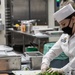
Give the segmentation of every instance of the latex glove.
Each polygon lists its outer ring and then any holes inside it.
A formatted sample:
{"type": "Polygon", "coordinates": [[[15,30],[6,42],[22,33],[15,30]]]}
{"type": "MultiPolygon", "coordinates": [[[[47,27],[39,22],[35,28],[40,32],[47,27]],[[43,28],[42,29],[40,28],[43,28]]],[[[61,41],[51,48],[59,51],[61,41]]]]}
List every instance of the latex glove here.
{"type": "Polygon", "coordinates": [[[56,72],[60,72],[58,73],[63,74],[64,73],[62,69],[55,68],[51,68],[46,71],[50,73],[56,72]]]}
{"type": "Polygon", "coordinates": [[[47,65],[43,63],[41,66],[41,72],[43,73],[48,69],[47,65]]]}

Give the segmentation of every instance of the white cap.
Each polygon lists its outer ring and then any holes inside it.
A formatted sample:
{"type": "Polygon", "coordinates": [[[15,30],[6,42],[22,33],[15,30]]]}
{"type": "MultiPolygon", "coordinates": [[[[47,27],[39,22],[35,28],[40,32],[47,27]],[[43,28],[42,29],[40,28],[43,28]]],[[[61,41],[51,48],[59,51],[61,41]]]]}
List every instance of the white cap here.
{"type": "Polygon", "coordinates": [[[75,11],[72,6],[73,5],[69,4],[63,7],[53,14],[53,15],[55,19],[55,21],[56,19],[58,23],[59,22],[71,15],[71,14],[75,12],[75,11]]]}

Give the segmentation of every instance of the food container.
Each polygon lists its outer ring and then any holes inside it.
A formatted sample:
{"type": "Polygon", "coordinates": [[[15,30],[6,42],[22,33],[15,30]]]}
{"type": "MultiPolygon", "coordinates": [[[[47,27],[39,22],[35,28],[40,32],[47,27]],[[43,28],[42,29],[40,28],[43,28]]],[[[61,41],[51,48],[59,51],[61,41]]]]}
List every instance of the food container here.
{"type": "Polygon", "coordinates": [[[39,50],[35,47],[28,47],[27,49],[26,47],[26,52],[38,51],[39,50]]]}
{"type": "Polygon", "coordinates": [[[22,25],[21,30],[22,31],[30,34],[32,30],[32,23],[31,23],[28,21],[21,21],[21,27],[22,25]]]}
{"type": "Polygon", "coordinates": [[[43,55],[41,52],[37,51],[33,52],[25,52],[26,56],[29,57],[30,63],[30,68],[34,70],[39,70],[41,66],[42,59],[43,55]]]}

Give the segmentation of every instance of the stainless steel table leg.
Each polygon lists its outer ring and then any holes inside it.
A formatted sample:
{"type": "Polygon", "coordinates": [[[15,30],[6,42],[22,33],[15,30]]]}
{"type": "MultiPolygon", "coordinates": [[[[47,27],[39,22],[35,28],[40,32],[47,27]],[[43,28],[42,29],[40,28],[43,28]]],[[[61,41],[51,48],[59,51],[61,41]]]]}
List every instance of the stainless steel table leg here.
{"type": "Polygon", "coordinates": [[[23,35],[23,54],[25,51],[25,35],[23,35]]]}

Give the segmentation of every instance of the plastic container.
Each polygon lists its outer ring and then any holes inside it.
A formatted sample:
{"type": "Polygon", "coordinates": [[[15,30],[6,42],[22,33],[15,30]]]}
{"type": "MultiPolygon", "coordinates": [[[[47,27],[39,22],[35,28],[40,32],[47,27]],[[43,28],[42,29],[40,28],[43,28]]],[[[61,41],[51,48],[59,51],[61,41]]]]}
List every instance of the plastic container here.
{"type": "Polygon", "coordinates": [[[21,21],[21,31],[24,32],[29,33],[30,34],[32,30],[32,25],[33,27],[32,23],[31,23],[28,21],[21,21]]]}
{"type": "Polygon", "coordinates": [[[23,23],[21,26],[21,30],[22,32],[26,32],[26,27],[23,23]]]}
{"type": "Polygon", "coordinates": [[[45,55],[49,50],[55,43],[53,42],[49,43],[44,44],[44,49],[43,54],[45,55]]]}
{"type": "Polygon", "coordinates": [[[35,47],[27,47],[26,50],[26,52],[38,51],[39,50],[35,47]]]}

